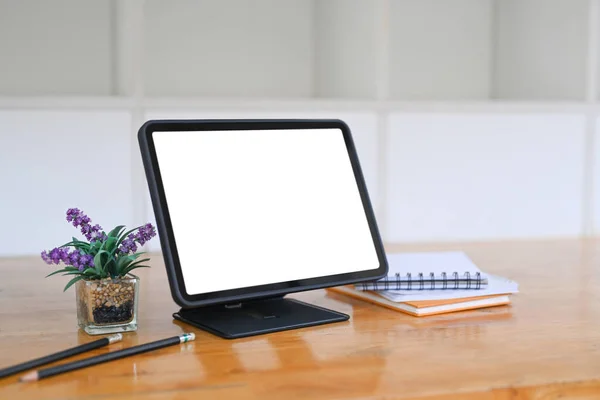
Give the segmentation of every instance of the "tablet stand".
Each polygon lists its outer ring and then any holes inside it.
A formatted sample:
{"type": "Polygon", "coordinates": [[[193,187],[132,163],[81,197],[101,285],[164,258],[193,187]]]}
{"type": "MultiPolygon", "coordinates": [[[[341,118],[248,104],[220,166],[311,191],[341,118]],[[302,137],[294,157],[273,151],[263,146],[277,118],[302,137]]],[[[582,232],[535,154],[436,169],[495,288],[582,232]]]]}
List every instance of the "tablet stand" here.
{"type": "Polygon", "coordinates": [[[348,320],[348,315],[305,303],[295,299],[287,299],[282,296],[271,298],[247,301],[231,304],[212,305],[190,309],[183,309],[172,315],[176,319],[224,338],[231,339],[306,327],[348,320]]]}

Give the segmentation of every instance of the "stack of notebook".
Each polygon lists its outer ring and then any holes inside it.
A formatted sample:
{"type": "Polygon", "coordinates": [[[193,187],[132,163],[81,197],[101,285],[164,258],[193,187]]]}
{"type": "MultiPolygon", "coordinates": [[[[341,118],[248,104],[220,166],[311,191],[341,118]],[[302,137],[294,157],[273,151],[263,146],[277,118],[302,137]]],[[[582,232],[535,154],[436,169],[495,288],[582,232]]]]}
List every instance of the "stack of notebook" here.
{"type": "Polygon", "coordinates": [[[395,253],[387,255],[389,274],[381,280],[348,286],[332,287],[331,291],[344,294],[416,316],[432,315],[465,310],[510,304],[510,295],[518,292],[518,284],[511,280],[481,271],[464,252],[429,252],[427,253],[395,253]]]}

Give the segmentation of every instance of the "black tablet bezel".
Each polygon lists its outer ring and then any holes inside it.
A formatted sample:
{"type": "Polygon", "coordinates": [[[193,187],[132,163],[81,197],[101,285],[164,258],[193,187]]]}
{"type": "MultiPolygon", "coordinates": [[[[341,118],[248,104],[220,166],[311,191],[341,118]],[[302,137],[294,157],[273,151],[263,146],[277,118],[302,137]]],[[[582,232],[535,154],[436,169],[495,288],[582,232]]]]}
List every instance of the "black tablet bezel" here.
{"type": "Polygon", "coordinates": [[[349,127],[343,121],[334,119],[270,120],[258,119],[254,120],[150,120],[139,128],[138,139],[161,244],[172,296],[175,302],[183,308],[199,307],[204,305],[236,303],[245,300],[284,295],[290,293],[361,282],[379,279],[387,274],[388,268],[383,245],[355,147],[349,127]],[[191,295],[186,292],[175,239],[157,158],[152,133],[157,132],[181,131],[258,130],[325,129],[338,129],[342,131],[369,225],[373,241],[379,260],[379,268],[375,269],[283,282],[191,295]]]}

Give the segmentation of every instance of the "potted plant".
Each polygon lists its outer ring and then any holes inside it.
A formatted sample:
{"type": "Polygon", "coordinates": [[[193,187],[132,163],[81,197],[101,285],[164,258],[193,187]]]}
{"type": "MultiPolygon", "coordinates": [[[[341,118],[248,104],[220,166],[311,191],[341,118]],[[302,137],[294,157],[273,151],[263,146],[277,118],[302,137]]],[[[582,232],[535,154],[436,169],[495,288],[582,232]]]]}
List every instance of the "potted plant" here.
{"type": "Polygon", "coordinates": [[[63,276],[73,276],[66,285],[64,291],[75,284],[77,309],[78,326],[90,335],[116,332],[131,331],[137,330],[137,314],[139,283],[139,278],[131,273],[134,269],[150,266],[144,264],[150,258],[138,259],[144,252],[137,252],[138,246],[142,246],[156,235],[156,230],[150,223],[125,231],[125,226],[119,225],[106,234],[100,225],[92,225],[90,218],[77,208],[69,208],[66,214],[66,220],[81,231],[87,241],[73,237],[71,241],[49,251],[43,251],[40,256],[48,265],[65,265],[62,269],[52,272],[49,276],[62,273],[63,276]]]}

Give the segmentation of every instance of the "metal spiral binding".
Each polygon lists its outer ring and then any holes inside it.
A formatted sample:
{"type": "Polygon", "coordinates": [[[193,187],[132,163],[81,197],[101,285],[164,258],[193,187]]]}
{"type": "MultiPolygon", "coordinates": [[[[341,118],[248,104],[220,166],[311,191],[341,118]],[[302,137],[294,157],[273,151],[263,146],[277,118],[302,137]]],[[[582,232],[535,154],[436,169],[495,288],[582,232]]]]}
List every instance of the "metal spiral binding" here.
{"type": "MultiPolygon", "coordinates": [[[[387,276],[378,281],[370,282],[359,284],[365,290],[381,290],[382,285],[384,290],[402,290],[403,285],[406,284],[406,290],[413,290],[413,283],[418,283],[418,288],[414,287],[417,290],[426,290],[426,273],[418,273],[418,282],[416,277],[413,281],[412,273],[407,272],[403,279],[402,273],[394,273],[395,285],[391,278],[387,276]]],[[[441,278],[437,281],[442,283],[441,290],[452,289],[456,290],[460,288],[461,275],[455,271],[449,277],[447,272],[441,272],[441,278]],[[453,286],[448,286],[451,281],[455,282],[453,286]]],[[[465,283],[464,289],[481,289],[482,285],[482,277],[480,272],[473,273],[467,271],[462,276],[465,283]]],[[[429,289],[433,291],[437,287],[435,274],[429,271],[428,276],[429,284],[429,289]]]]}
{"type": "Polygon", "coordinates": [[[471,285],[471,279],[470,272],[467,271],[466,273],[465,271],[465,275],[467,279],[467,287],[465,288],[470,289],[471,285]]]}
{"type": "Polygon", "coordinates": [[[458,289],[459,276],[458,272],[453,272],[454,284],[455,284],[454,287],[455,290],[458,289]]]}
{"type": "Polygon", "coordinates": [[[447,276],[446,272],[442,272],[443,284],[443,288],[444,290],[447,289],[447,276]]]}

